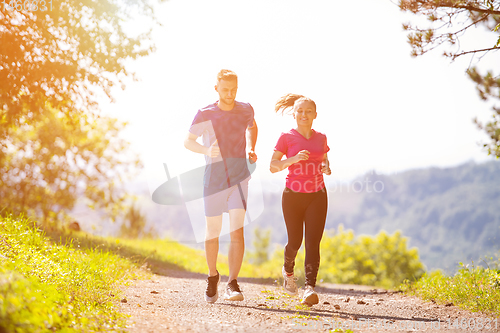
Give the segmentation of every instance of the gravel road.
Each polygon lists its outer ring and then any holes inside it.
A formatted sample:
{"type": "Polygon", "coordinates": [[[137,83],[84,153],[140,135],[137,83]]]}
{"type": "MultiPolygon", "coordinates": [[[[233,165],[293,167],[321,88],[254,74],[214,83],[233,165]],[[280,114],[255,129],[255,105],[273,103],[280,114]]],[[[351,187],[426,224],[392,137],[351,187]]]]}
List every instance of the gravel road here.
{"type": "MultiPolygon", "coordinates": [[[[120,311],[129,315],[128,328],[129,332],[275,332],[326,332],[338,328],[349,329],[355,332],[500,332],[500,319],[483,314],[473,313],[460,309],[451,304],[441,305],[398,293],[364,286],[321,284],[316,289],[320,296],[320,303],[310,308],[302,306],[298,297],[289,297],[274,281],[243,278],[238,280],[245,297],[245,301],[237,302],[223,301],[221,297],[215,304],[209,304],[204,301],[205,280],[206,276],[200,274],[171,270],[164,270],[159,274],[155,274],[151,280],[143,280],[133,281],[132,285],[123,288],[122,300],[118,305],[120,311]]],[[[218,290],[221,295],[228,279],[223,276],[218,290]]]]}

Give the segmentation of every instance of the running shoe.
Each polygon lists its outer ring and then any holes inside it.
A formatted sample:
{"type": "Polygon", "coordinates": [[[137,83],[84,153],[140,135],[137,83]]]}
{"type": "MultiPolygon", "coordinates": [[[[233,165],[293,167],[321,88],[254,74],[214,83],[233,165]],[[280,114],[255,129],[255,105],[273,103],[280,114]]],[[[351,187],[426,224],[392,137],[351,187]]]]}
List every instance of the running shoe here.
{"type": "Polygon", "coordinates": [[[308,305],[306,306],[311,306],[319,303],[319,298],[317,293],[315,292],[313,287],[309,285],[306,285],[302,300],[301,299],[301,304],[308,305]]]}
{"type": "Polygon", "coordinates": [[[207,287],[205,293],[205,300],[209,303],[213,303],[217,301],[218,297],[218,286],[220,282],[220,275],[218,271],[216,276],[208,277],[206,281],[207,281],[207,287]]]}
{"type": "Polygon", "coordinates": [[[284,265],[282,269],[282,274],[284,279],[283,286],[286,292],[292,296],[297,295],[298,291],[298,288],[296,282],[297,278],[292,274],[293,275],[288,275],[285,270],[284,265]]]}
{"type": "Polygon", "coordinates": [[[235,301],[242,301],[244,298],[242,293],[236,280],[237,279],[233,279],[232,281],[227,284],[226,290],[224,294],[224,300],[235,301]]]}

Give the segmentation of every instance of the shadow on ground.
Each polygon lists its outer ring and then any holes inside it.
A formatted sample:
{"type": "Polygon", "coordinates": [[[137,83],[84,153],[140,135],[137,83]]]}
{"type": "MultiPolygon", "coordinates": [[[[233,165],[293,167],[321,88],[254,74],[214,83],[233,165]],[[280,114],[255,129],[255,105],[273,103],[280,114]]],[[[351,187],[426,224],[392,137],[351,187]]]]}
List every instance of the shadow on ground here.
{"type": "Polygon", "coordinates": [[[235,307],[240,308],[255,309],[257,310],[277,313],[288,314],[294,316],[298,314],[307,316],[308,318],[317,316],[326,319],[334,318],[339,319],[352,320],[354,316],[356,321],[365,319],[373,321],[377,320],[394,321],[432,322],[436,319],[422,318],[413,316],[410,318],[398,316],[386,315],[365,314],[357,312],[349,312],[343,311],[312,308],[308,310],[266,308],[264,303],[256,306],[236,304],[234,303],[221,303],[221,306],[235,307]]]}

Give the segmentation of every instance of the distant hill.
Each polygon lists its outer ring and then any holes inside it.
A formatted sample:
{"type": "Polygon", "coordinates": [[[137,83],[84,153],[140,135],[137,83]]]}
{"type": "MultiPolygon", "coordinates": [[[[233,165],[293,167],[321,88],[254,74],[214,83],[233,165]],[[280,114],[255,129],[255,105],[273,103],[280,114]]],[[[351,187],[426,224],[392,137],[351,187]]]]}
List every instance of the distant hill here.
{"type": "MultiPolygon", "coordinates": [[[[449,272],[455,271],[459,262],[470,263],[471,259],[477,263],[487,255],[497,255],[500,249],[500,162],[494,161],[482,164],[469,163],[449,168],[431,168],[411,170],[391,175],[369,173],[348,184],[328,183],[327,187],[329,192],[329,208],[326,229],[335,229],[342,223],[345,229],[353,229],[356,235],[364,234],[375,235],[382,229],[390,233],[400,229],[405,236],[409,237],[409,246],[418,248],[422,261],[429,270],[439,268],[449,272]]],[[[196,243],[193,229],[185,206],[161,206],[152,202],[147,186],[136,184],[130,189],[141,196],[140,204],[149,221],[149,225],[155,229],[159,237],[168,237],[194,247],[202,248],[203,244],[196,243]]],[[[284,244],[286,240],[286,233],[281,210],[281,191],[271,191],[284,186],[285,173],[279,186],[263,184],[264,210],[261,216],[245,228],[247,249],[252,250],[253,230],[257,227],[272,230],[272,243],[284,244]]],[[[227,247],[228,236],[220,238],[222,250],[227,247]]]]}
{"type": "Polygon", "coordinates": [[[393,175],[367,175],[360,180],[378,181],[384,184],[384,190],[378,193],[360,192],[360,198],[356,198],[357,205],[348,211],[337,210],[333,209],[330,218],[333,224],[342,222],[347,228],[351,228],[358,233],[374,234],[382,229],[391,233],[396,230],[402,230],[403,234],[410,237],[410,245],[418,247],[421,258],[428,269],[441,268],[449,271],[455,269],[459,260],[467,264],[473,259],[476,263],[487,255],[497,254],[500,249],[500,163],[495,162],[480,164],[469,163],[453,168],[435,168],[412,170],[393,175]]]}

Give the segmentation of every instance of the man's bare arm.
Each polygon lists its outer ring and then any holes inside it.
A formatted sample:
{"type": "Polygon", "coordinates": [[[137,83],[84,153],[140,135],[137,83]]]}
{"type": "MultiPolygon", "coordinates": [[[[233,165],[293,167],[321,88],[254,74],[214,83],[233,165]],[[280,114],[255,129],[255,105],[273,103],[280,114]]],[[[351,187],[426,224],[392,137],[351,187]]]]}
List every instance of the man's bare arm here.
{"type": "Polygon", "coordinates": [[[247,130],[247,143],[250,148],[250,150],[248,154],[249,158],[252,162],[256,162],[257,160],[257,156],[255,152],[255,148],[257,140],[258,132],[258,128],[256,123],[254,119],[253,125],[248,127],[247,130]]]}
{"type": "Polygon", "coordinates": [[[188,133],[184,141],[184,147],[196,153],[204,154],[213,158],[218,156],[220,153],[220,151],[217,140],[209,147],[204,146],[199,143],[196,141],[198,137],[194,134],[189,132],[188,133]]]}
{"type": "Polygon", "coordinates": [[[247,129],[247,133],[248,143],[250,147],[250,150],[254,151],[256,145],[258,133],[258,128],[256,123],[254,119],[253,125],[248,127],[247,129]]]}

